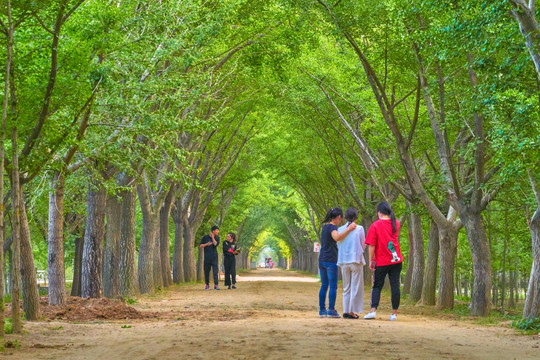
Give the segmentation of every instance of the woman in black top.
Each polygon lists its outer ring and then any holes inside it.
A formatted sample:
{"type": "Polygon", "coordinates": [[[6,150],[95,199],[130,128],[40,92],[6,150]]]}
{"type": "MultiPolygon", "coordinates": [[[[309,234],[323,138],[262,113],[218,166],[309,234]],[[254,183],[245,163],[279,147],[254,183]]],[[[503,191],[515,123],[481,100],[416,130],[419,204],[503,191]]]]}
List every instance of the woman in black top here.
{"type": "Polygon", "coordinates": [[[340,207],[329,209],[323,223],[328,223],[323,226],[321,233],[321,249],[319,257],[319,266],[321,281],[321,286],[319,294],[319,316],[324,317],[341,318],[335,309],[335,305],[337,289],[338,273],[337,261],[338,255],[337,242],[343,240],[352,231],[357,227],[354,222],[350,223],[346,230],[340,234],[337,227],[343,220],[343,212],[340,207]],[[330,290],[328,294],[329,306],[327,312],[325,304],[326,296],[329,286],[330,290]]]}
{"type": "Polygon", "coordinates": [[[236,289],[235,282],[236,284],[236,264],[235,257],[239,252],[236,246],[236,235],[231,232],[227,234],[226,240],[223,244],[224,265],[225,277],[225,286],[228,286],[228,289],[231,289],[231,283],[232,285],[232,289],[236,289]]]}

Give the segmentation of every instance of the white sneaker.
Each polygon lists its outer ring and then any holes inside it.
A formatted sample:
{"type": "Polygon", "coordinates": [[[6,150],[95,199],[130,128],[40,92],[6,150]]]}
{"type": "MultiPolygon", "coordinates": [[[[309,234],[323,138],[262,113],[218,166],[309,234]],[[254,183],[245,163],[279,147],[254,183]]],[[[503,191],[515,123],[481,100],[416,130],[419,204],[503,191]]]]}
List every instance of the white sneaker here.
{"type": "Polygon", "coordinates": [[[369,312],[368,314],[364,316],[364,319],[368,320],[369,319],[375,319],[376,317],[376,312],[369,312]]]}
{"type": "Polygon", "coordinates": [[[392,321],[396,321],[397,319],[397,315],[395,314],[391,314],[389,320],[392,321]]]}

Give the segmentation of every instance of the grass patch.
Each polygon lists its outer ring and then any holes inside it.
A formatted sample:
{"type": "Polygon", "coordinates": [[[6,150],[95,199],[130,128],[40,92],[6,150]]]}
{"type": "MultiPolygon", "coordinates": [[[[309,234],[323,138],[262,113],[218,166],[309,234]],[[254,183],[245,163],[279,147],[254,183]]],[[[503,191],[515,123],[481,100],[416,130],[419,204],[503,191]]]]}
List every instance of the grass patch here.
{"type": "Polygon", "coordinates": [[[528,334],[536,334],[540,332],[540,318],[532,318],[528,319],[522,319],[516,320],[512,322],[512,327],[513,327],[522,331],[523,333],[528,334]]]}
{"type": "Polygon", "coordinates": [[[52,327],[49,329],[55,331],[63,329],[63,326],[58,326],[56,327],[52,327]]]}
{"type": "Polygon", "coordinates": [[[12,334],[13,332],[13,326],[12,319],[8,317],[5,318],[4,328],[5,334],[12,334]]]}
{"type": "Polygon", "coordinates": [[[138,299],[134,298],[126,297],[128,298],[125,298],[126,303],[129,305],[135,305],[138,301],[138,299]]]}
{"type": "Polygon", "coordinates": [[[132,327],[131,325],[124,325],[120,327],[123,329],[129,328],[133,328],[132,327]]]}

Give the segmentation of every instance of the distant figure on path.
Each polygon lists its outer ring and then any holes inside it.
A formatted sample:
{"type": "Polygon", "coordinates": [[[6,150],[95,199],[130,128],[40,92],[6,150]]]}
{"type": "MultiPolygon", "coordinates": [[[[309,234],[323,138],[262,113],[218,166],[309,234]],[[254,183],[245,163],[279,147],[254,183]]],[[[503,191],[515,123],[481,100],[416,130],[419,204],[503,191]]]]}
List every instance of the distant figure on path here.
{"type": "Polygon", "coordinates": [[[391,322],[397,320],[397,314],[400,303],[400,275],[402,268],[403,257],[401,254],[398,239],[400,224],[390,206],[387,202],[381,202],[377,208],[377,212],[379,219],[372,224],[369,229],[367,234],[366,243],[369,247],[369,262],[370,270],[374,272],[374,278],[371,297],[371,310],[363,319],[374,319],[376,316],[376,310],[379,304],[381,291],[386,276],[388,273],[391,289],[391,299],[393,312],[390,317],[391,322]]]}
{"type": "Polygon", "coordinates": [[[219,245],[220,239],[218,235],[219,233],[219,229],[217,226],[213,226],[209,235],[206,235],[202,238],[200,248],[204,248],[204,271],[205,281],[206,285],[205,290],[209,290],[209,279],[210,267],[213,271],[214,285],[214,290],[220,290],[218,284],[219,280],[218,275],[218,259],[217,246],[219,245]]]}
{"type": "Polygon", "coordinates": [[[236,244],[236,236],[233,232],[229,232],[226,239],[223,244],[224,265],[225,279],[225,286],[228,286],[228,289],[231,289],[232,284],[232,289],[236,289],[236,260],[235,256],[238,255],[239,251],[236,244]]]}
{"type": "MultiPolygon", "coordinates": [[[[358,313],[363,313],[364,293],[364,270],[365,261],[363,253],[365,246],[365,234],[363,226],[357,226],[354,230],[347,235],[345,239],[337,244],[338,248],[338,258],[337,265],[341,268],[342,274],[343,296],[343,317],[349,319],[359,319],[358,313]]],[[[343,233],[351,223],[355,223],[358,218],[358,212],[356,208],[352,207],[346,210],[345,217],[347,223],[338,229],[338,233],[343,233]]]]}
{"type": "Polygon", "coordinates": [[[319,294],[319,317],[341,318],[335,309],[336,293],[337,293],[338,271],[337,265],[338,255],[337,242],[342,240],[357,227],[354,222],[349,224],[345,230],[340,234],[337,227],[343,221],[343,213],[340,207],[329,209],[323,222],[328,224],[323,226],[321,233],[321,249],[319,257],[319,266],[321,281],[321,286],[319,294]],[[328,297],[329,304],[327,312],[325,303],[326,299],[326,295],[330,286],[328,297]]]}

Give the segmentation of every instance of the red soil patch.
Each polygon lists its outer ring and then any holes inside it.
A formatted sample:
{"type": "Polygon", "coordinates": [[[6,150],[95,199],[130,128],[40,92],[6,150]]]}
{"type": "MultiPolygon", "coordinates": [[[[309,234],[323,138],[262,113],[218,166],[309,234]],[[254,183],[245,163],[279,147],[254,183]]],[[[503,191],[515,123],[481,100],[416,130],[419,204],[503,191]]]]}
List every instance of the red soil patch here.
{"type": "MultiPolygon", "coordinates": [[[[100,320],[114,320],[137,319],[147,319],[156,317],[156,313],[141,312],[134,308],[129,306],[123,301],[104,298],[91,298],[67,297],[65,305],[53,306],[48,304],[48,297],[44,296],[40,298],[40,306],[42,318],[46,320],[80,321],[82,322],[100,320]]],[[[6,307],[6,316],[10,316],[11,309],[10,304],[6,307]]]]}

